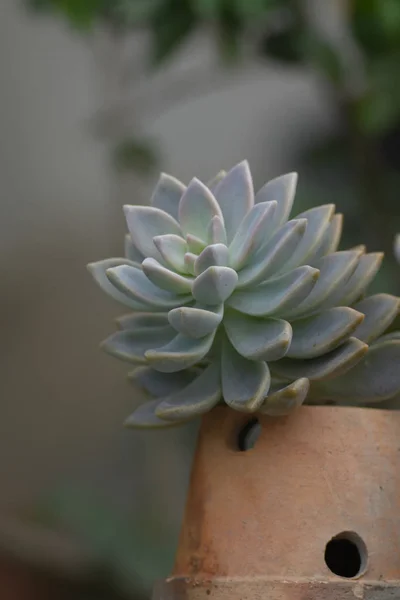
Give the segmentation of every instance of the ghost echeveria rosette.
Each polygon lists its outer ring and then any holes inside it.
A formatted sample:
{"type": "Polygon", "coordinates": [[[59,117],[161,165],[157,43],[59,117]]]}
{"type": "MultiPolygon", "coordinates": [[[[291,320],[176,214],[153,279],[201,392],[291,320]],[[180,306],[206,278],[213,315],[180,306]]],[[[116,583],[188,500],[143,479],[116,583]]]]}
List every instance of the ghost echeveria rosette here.
{"type": "Polygon", "coordinates": [[[269,181],[255,195],[248,163],[244,160],[227,173],[222,171],[207,186],[195,178],[186,186],[171,176],[162,173],[152,196],[150,206],[124,206],[129,233],[126,237],[125,258],[113,258],[90,264],[88,268],[101,288],[132,311],[118,319],[119,330],[102,343],[105,351],[136,366],[128,376],[152,396],[125,421],[127,425],[139,427],[161,427],[175,425],[199,416],[223,401],[234,410],[283,416],[304,402],[324,401],[367,403],[391,398],[400,391],[400,340],[392,333],[385,334],[399,312],[399,299],[386,293],[365,297],[365,291],[379,269],[382,259],[382,253],[366,253],[363,247],[337,252],[342,227],[342,215],[336,214],[334,205],[317,206],[290,219],[298,175],[290,173],[269,181]]]}

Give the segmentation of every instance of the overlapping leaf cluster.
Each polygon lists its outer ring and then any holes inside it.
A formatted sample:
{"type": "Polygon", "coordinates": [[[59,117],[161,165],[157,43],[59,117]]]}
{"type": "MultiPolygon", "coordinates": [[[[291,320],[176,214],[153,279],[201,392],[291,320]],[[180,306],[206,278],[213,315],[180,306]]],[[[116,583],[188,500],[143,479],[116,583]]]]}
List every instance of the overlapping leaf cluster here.
{"type": "Polygon", "coordinates": [[[133,311],[119,319],[120,330],[103,342],[103,350],[136,366],[129,376],[153,397],[128,418],[127,425],[150,427],[173,425],[201,415],[222,402],[239,411],[284,415],[307,400],[365,403],[388,399],[400,392],[400,342],[398,334],[386,333],[399,312],[399,299],[386,293],[365,297],[365,291],[377,272],[382,260],[382,253],[367,253],[363,247],[337,252],[342,227],[342,215],[336,214],[334,205],[318,206],[289,219],[295,194],[297,175],[291,173],[268,182],[255,195],[249,165],[244,161],[226,173],[221,171],[207,186],[195,178],[186,187],[173,177],[162,173],[149,206],[124,206],[129,233],[126,239],[126,257],[92,263],[89,268],[98,284],[108,293],[133,311]]]}

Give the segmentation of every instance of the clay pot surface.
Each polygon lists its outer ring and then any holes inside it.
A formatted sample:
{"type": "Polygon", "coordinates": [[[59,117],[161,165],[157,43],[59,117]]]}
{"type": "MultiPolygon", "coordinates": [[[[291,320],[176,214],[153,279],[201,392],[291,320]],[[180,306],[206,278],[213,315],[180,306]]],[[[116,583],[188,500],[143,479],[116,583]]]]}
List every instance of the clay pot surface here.
{"type": "Polygon", "coordinates": [[[218,407],[204,418],[199,437],[181,536],[172,577],[159,588],[154,597],[161,600],[210,597],[225,599],[311,600],[322,598],[326,600],[400,600],[400,413],[373,409],[304,406],[289,417],[277,418],[259,416],[260,434],[252,449],[241,451],[239,447],[251,416],[218,407]]]}

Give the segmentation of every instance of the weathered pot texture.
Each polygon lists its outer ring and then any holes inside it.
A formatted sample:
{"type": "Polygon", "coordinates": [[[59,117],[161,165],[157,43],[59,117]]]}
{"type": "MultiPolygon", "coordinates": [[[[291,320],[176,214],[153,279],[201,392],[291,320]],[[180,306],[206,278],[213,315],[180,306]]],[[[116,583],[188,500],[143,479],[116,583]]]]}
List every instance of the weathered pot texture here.
{"type": "Polygon", "coordinates": [[[310,407],[301,408],[290,416],[282,418],[259,417],[259,434],[252,448],[246,450],[246,441],[256,437],[251,416],[219,407],[204,418],[200,433],[180,540],[172,576],[154,588],[154,600],[199,600],[211,598],[229,600],[400,600],[400,413],[366,408],[310,407]]]}

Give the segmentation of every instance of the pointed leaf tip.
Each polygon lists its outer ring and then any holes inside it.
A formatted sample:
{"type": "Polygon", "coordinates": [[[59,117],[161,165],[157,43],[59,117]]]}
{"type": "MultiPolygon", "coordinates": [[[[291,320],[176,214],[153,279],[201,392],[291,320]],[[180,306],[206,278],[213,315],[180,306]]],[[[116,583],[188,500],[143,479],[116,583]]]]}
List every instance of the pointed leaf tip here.
{"type": "Polygon", "coordinates": [[[161,173],[151,199],[151,205],[164,211],[171,215],[176,221],[178,218],[178,212],[179,202],[186,188],[184,184],[174,177],[165,173],[161,173]]]}
{"type": "Polygon", "coordinates": [[[208,228],[210,222],[214,216],[218,216],[222,218],[221,210],[211,191],[197,178],[193,178],[189,184],[181,198],[179,205],[179,220],[182,230],[185,235],[192,235],[202,241],[207,239],[208,228]]]}
{"type": "Polygon", "coordinates": [[[160,402],[159,399],[147,402],[137,408],[124,422],[125,427],[133,428],[152,429],[172,427],[185,422],[184,420],[180,421],[169,421],[159,418],[155,413],[155,411],[160,402]]]}
{"type": "Polygon", "coordinates": [[[268,392],[271,380],[269,369],[267,363],[260,361],[255,361],[246,359],[235,350],[228,339],[224,339],[222,354],[222,383],[223,397],[225,401],[230,407],[243,412],[255,412],[262,404],[268,392]]]}
{"type": "Polygon", "coordinates": [[[228,244],[231,242],[242,220],[254,204],[254,192],[251,174],[248,162],[245,160],[233,167],[220,182],[215,189],[215,197],[222,211],[227,237],[228,244]]]}
{"type": "Polygon", "coordinates": [[[223,316],[223,304],[215,307],[203,306],[199,305],[195,307],[179,307],[168,312],[168,320],[172,327],[178,332],[190,337],[198,339],[203,337],[215,331],[222,320],[223,316]]]}
{"type": "Polygon", "coordinates": [[[264,403],[259,410],[259,413],[274,417],[279,416],[285,416],[289,414],[294,410],[302,405],[306,399],[310,388],[310,381],[306,378],[301,378],[286,386],[269,393],[264,403]]]}
{"type": "Polygon", "coordinates": [[[159,260],[160,256],[153,242],[154,237],[167,234],[179,235],[181,232],[178,222],[170,215],[161,209],[151,206],[139,206],[124,205],[123,209],[125,214],[127,224],[133,243],[140,252],[146,257],[152,257],[159,260]]]}
{"type": "Polygon", "coordinates": [[[238,280],[238,276],[235,270],[228,267],[218,266],[213,266],[208,268],[195,279],[192,292],[195,299],[200,303],[213,305],[222,303],[231,295],[234,290],[238,280]]]}
{"type": "Polygon", "coordinates": [[[255,202],[256,204],[267,201],[275,201],[279,204],[274,215],[274,228],[277,228],[285,223],[289,217],[292,208],[296,190],[298,174],[293,172],[275,178],[267,182],[257,193],[255,197],[255,202]]]}

